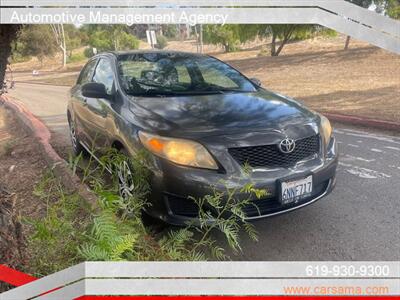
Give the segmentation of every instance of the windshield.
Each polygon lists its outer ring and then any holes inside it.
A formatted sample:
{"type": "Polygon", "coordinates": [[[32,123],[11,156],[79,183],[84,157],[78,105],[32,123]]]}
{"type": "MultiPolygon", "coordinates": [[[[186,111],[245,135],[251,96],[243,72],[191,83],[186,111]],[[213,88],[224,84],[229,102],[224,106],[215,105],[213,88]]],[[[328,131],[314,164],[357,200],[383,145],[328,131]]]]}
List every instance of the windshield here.
{"type": "Polygon", "coordinates": [[[128,95],[141,96],[189,95],[240,92],[255,92],[256,88],[252,83],[238,72],[229,66],[213,58],[205,56],[199,56],[176,53],[148,53],[144,54],[128,54],[119,56],[118,60],[119,70],[119,76],[123,87],[128,95]]]}

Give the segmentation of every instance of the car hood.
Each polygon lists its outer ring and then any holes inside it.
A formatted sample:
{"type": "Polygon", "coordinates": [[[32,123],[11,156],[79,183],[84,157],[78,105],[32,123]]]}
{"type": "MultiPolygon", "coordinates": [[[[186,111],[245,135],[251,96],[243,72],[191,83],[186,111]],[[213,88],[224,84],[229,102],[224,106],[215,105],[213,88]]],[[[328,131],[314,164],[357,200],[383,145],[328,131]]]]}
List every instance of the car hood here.
{"type": "Polygon", "coordinates": [[[180,137],[209,136],[233,133],[261,131],[274,129],[281,130],[288,126],[309,123],[315,118],[315,114],[308,110],[304,106],[293,100],[265,90],[261,90],[253,93],[233,93],[191,96],[167,97],[136,97],[132,103],[132,111],[140,121],[142,129],[162,135],[180,137]]]}

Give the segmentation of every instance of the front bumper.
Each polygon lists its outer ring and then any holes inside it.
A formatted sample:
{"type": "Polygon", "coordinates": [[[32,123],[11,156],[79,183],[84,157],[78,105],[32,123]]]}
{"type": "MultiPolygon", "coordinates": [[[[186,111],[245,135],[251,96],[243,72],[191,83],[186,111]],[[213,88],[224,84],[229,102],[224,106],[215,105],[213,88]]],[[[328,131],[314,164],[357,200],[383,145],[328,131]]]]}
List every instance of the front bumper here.
{"type": "MultiPolygon", "coordinates": [[[[228,174],[220,172],[182,167],[174,165],[164,160],[158,161],[158,166],[153,173],[152,184],[151,206],[145,211],[150,215],[173,225],[184,225],[190,222],[198,223],[198,208],[196,204],[190,197],[199,198],[218,192],[226,191],[226,187],[238,189],[249,183],[253,183],[255,188],[268,190],[268,196],[262,199],[253,199],[256,206],[250,205],[244,209],[247,220],[254,220],[286,213],[309,205],[329,194],[336,185],[336,169],[338,164],[337,145],[333,137],[324,158],[307,162],[295,168],[271,171],[267,170],[254,170],[252,174],[248,176],[242,174],[228,174]],[[313,193],[308,197],[293,204],[282,205],[279,200],[279,180],[291,180],[304,178],[313,175],[313,193]]],[[[237,198],[249,196],[237,193],[237,198]]]]}

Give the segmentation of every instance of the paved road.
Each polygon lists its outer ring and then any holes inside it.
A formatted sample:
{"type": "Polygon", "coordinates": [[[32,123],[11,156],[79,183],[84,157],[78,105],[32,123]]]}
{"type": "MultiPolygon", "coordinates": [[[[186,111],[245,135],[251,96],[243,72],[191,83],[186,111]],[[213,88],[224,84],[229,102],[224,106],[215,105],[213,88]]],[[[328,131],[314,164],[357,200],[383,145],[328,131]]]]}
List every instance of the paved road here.
{"type": "MultiPolygon", "coordinates": [[[[312,205],[289,214],[261,220],[255,223],[260,236],[260,241],[255,243],[243,238],[244,254],[233,259],[248,260],[400,260],[400,138],[376,131],[357,130],[339,125],[335,132],[338,139],[341,157],[339,166],[337,187],[331,195],[312,205]]],[[[35,114],[43,120],[59,139],[68,143],[67,126],[65,115],[68,89],[64,87],[24,84],[18,84],[11,95],[21,100],[35,114]]]]}
{"type": "Polygon", "coordinates": [[[45,122],[45,123],[51,130],[62,133],[67,133],[67,123],[66,112],[69,88],[68,87],[36,84],[16,83],[16,88],[10,91],[9,95],[16,98],[25,104],[30,111],[45,122]]]}

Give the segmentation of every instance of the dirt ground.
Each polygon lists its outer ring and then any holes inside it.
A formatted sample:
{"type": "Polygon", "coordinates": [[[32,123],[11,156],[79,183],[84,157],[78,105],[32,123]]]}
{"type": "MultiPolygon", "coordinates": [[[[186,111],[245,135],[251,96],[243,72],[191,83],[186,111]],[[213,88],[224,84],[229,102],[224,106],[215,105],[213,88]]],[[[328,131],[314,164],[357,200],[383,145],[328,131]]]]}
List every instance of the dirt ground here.
{"type": "Polygon", "coordinates": [[[342,50],[344,39],[338,38],[333,40],[314,40],[288,45],[284,55],[277,57],[257,57],[257,51],[248,51],[244,53],[224,54],[218,56],[236,67],[249,77],[257,77],[263,82],[263,86],[277,92],[303,101],[312,108],[321,111],[355,115],[400,122],[400,56],[361,42],[352,43],[351,48],[347,51],[342,50]]]}
{"type": "MultiPolygon", "coordinates": [[[[364,42],[351,40],[349,51],[344,51],[345,36],[340,35],[334,38],[319,37],[286,45],[279,57],[260,56],[262,48],[268,51],[268,44],[264,41],[256,41],[243,45],[244,50],[232,53],[222,53],[221,47],[210,45],[205,45],[205,52],[213,55],[231,64],[249,77],[255,77],[261,80],[264,87],[274,91],[305,102],[309,107],[322,112],[340,113],[385,120],[400,122],[400,56],[381,49],[364,42]]],[[[49,84],[72,85],[76,80],[77,72],[85,62],[69,65],[64,75],[49,73],[49,69],[43,69],[41,77],[31,79],[49,84]]],[[[196,52],[196,44],[193,40],[183,42],[170,42],[166,49],[196,52]]],[[[31,67],[31,63],[17,64],[13,69],[22,70],[31,67]]],[[[15,78],[28,75],[23,73],[15,73],[15,78]]],[[[146,49],[146,44],[142,42],[141,47],[146,49]]]]}
{"type": "Polygon", "coordinates": [[[5,108],[0,105],[0,222],[0,261],[12,267],[19,268],[25,264],[27,259],[26,254],[20,249],[24,249],[24,235],[25,226],[21,225],[21,216],[37,217],[44,213],[44,204],[34,193],[35,187],[48,169],[44,162],[33,138],[26,134],[19,124],[5,108]]]}

